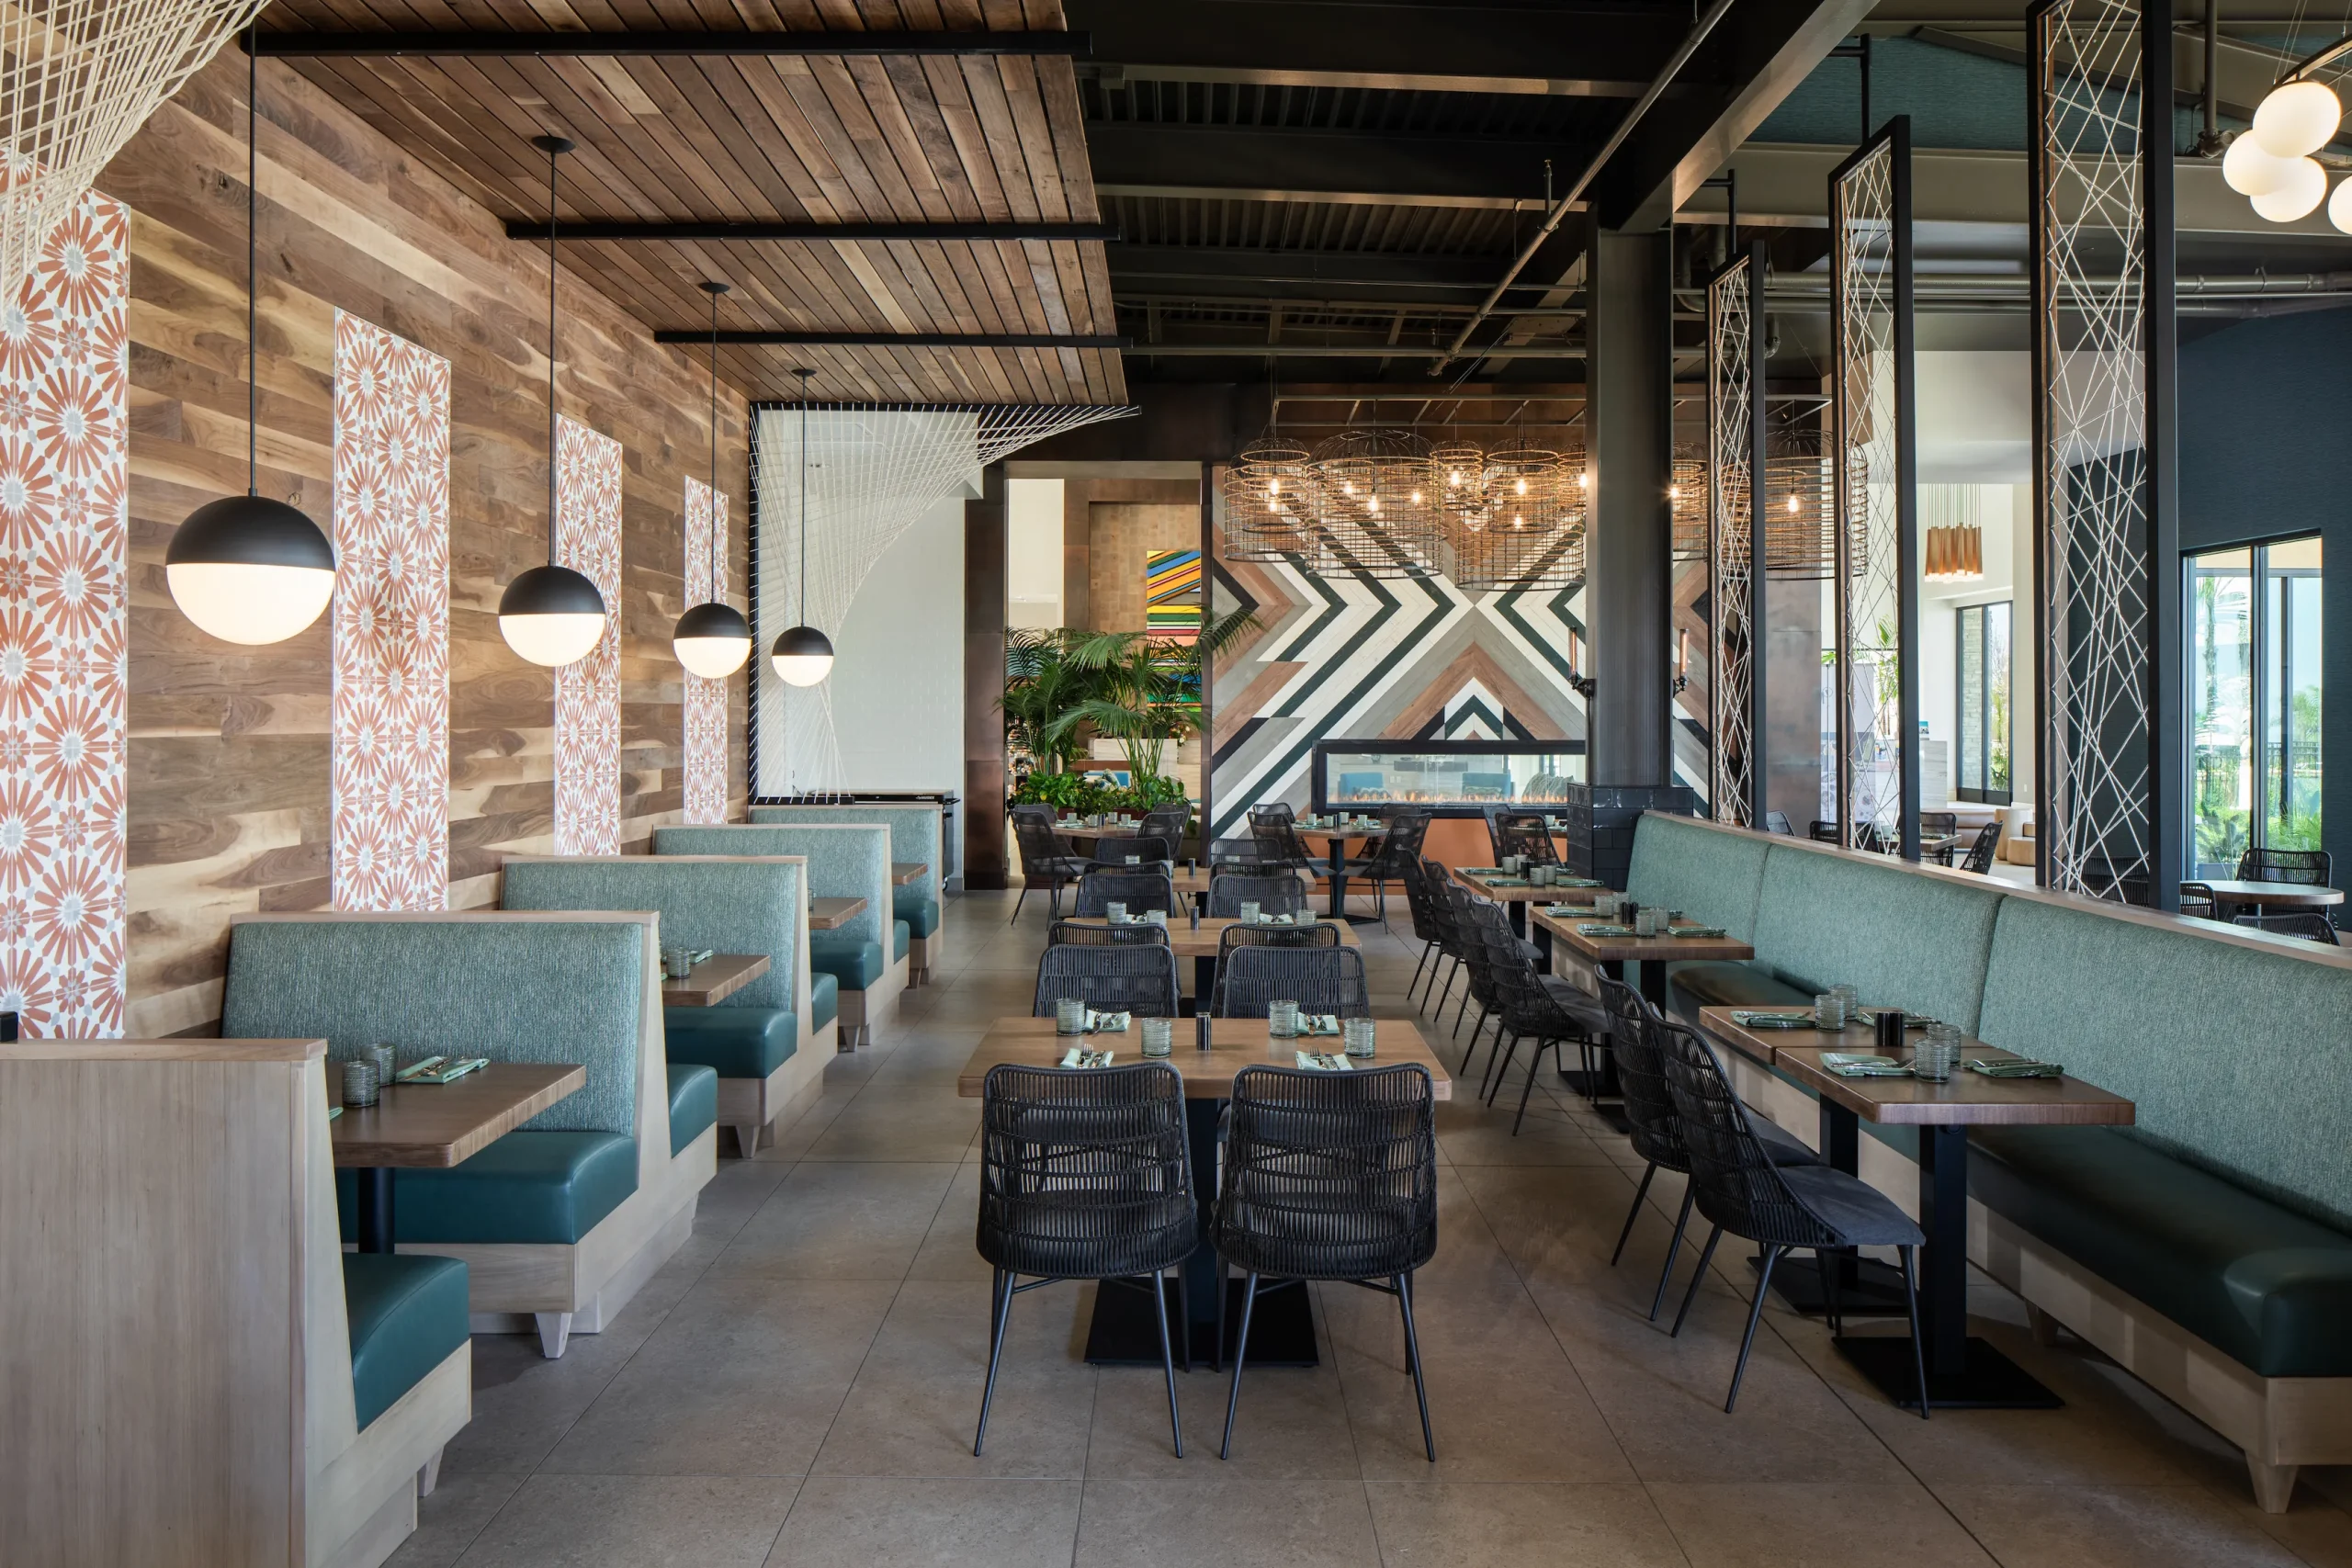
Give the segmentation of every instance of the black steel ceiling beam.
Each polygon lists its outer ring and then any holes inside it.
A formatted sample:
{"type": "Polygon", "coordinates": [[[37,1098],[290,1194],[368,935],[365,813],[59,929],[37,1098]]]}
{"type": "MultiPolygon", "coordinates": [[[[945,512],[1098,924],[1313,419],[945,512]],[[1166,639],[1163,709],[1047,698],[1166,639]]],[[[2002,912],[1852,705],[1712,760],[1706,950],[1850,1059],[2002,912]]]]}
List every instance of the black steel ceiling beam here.
{"type": "MultiPolygon", "coordinates": [[[[1117,242],[1121,234],[1114,224],[1049,222],[815,222],[801,220],[634,220],[585,219],[560,220],[555,236],[562,240],[636,242],[773,242],[946,241],[996,242],[1045,241],[1117,242]]],[[[546,240],[550,227],[545,220],[509,219],[504,225],[509,239],[546,240]]]]}
{"type": "Polygon", "coordinates": [[[1098,195],[1474,206],[1542,205],[1546,161],[1570,167],[1591,152],[1590,144],[1469,135],[1421,135],[1095,120],[1087,126],[1089,157],[1098,195]]]}
{"type": "MultiPolygon", "coordinates": [[[[933,347],[975,349],[1125,349],[1133,340],[1122,335],[919,333],[819,333],[756,330],[720,330],[715,339],[722,346],[933,347]]],[[[669,344],[708,344],[714,338],[707,327],[656,331],[655,342],[669,344]]]]}
{"type": "Polygon", "coordinates": [[[1083,31],[756,31],[635,30],[587,31],[464,29],[458,30],[264,31],[254,36],[251,47],[256,55],[274,58],[492,57],[967,56],[1087,56],[1091,41],[1083,31]]]}
{"type": "Polygon", "coordinates": [[[1114,288],[1177,283],[1221,285],[1217,291],[1256,299],[1280,298],[1279,288],[1302,287],[1325,290],[1338,287],[1441,291],[1454,295],[1488,288],[1506,262],[1491,255],[1383,252],[1286,250],[1126,243],[1106,254],[1114,288]]]}

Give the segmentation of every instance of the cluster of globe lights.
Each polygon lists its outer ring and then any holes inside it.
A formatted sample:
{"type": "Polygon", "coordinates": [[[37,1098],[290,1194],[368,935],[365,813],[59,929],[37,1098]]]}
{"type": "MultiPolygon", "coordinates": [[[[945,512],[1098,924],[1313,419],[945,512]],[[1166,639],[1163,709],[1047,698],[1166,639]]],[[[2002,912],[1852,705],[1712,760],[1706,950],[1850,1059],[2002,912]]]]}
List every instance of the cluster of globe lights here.
{"type": "Polygon", "coordinates": [[[2249,197],[2256,215],[2278,224],[2301,220],[2325,201],[2329,220],[2337,230],[2352,234],[2352,179],[2339,184],[2330,197],[2327,171],[2313,155],[2334,139],[2341,124],[2342,107],[2335,92],[2326,85],[2299,73],[2275,86],[2256,108],[2249,130],[2234,135],[2222,158],[2223,178],[2232,189],[2249,197]]]}

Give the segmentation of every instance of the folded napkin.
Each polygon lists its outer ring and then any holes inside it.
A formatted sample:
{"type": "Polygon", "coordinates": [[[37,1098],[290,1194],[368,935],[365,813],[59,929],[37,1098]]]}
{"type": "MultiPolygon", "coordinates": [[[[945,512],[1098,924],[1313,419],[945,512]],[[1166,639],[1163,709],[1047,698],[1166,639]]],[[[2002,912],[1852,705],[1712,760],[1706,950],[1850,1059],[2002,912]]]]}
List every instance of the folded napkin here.
{"type": "Polygon", "coordinates": [[[1667,934],[1678,937],[1702,939],[1716,939],[1727,936],[1726,929],[1720,927],[1690,924],[1673,927],[1667,934]]]}
{"type": "Polygon", "coordinates": [[[1556,876],[1554,883],[1555,886],[1574,888],[1600,888],[1608,886],[1605,882],[1589,878],[1556,876]]]}
{"type": "Polygon", "coordinates": [[[447,1085],[491,1065],[487,1057],[453,1061],[435,1057],[395,1074],[396,1082],[403,1084],[447,1085]]]}
{"type": "Polygon", "coordinates": [[[1779,1029],[1792,1030],[1809,1030],[1816,1027],[1816,1020],[1810,1010],[1800,1012],[1767,1012],[1746,1010],[1732,1010],[1728,1015],[1734,1022],[1747,1028],[1768,1030],[1779,1029]]]}
{"type": "Polygon", "coordinates": [[[1558,919],[1589,917],[1596,913],[1592,906],[1575,906],[1555,904],[1545,908],[1544,913],[1552,918],[1558,919]]]}
{"type": "Polygon", "coordinates": [[[1319,1053],[1298,1051],[1294,1054],[1297,1068],[1319,1071],[1352,1071],[1351,1064],[1344,1055],[1337,1053],[1319,1053]]]}
{"type": "Polygon", "coordinates": [[[1341,1032],[1339,1017],[1333,1014],[1303,1014],[1299,1015],[1298,1029],[1301,1035],[1312,1037],[1339,1035],[1341,1032]]]}
{"type": "Polygon", "coordinates": [[[1125,1032],[1130,1028],[1131,1015],[1128,1011],[1096,1011],[1090,1010],[1087,1016],[1087,1032],[1125,1032]]]}
{"type": "Polygon", "coordinates": [[[1504,874],[1502,868],[1495,866],[1465,866],[1458,868],[1463,874],[1484,877],[1485,876],[1504,874]]]}
{"type": "Polygon", "coordinates": [[[1838,1076],[1855,1077],[1892,1077],[1911,1076],[1907,1066],[1882,1055],[1838,1052],[1823,1052],[1819,1062],[1824,1069],[1838,1076]]]}
{"type": "Polygon", "coordinates": [[[1114,1053],[1107,1049],[1072,1047],[1065,1053],[1060,1064],[1063,1068],[1088,1068],[1106,1066],[1112,1063],[1114,1053]]]}
{"type": "Polygon", "coordinates": [[[2064,1067],[2057,1064],[2023,1059],[2005,1060],[1974,1059],[1968,1062],[1969,1068],[1984,1076],[1996,1078],[2057,1078],[2064,1076],[2064,1067]]]}
{"type": "Polygon", "coordinates": [[[1636,934],[1634,928],[1629,925],[1594,922],[1589,922],[1577,925],[1577,934],[1591,937],[1629,937],[1636,934]]]}
{"type": "Polygon", "coordinates": [[[1481,879],[1490,887],[1526,887],[1533,886],[1529,880],[1523,876],[1492,875],[1481,879]]]}

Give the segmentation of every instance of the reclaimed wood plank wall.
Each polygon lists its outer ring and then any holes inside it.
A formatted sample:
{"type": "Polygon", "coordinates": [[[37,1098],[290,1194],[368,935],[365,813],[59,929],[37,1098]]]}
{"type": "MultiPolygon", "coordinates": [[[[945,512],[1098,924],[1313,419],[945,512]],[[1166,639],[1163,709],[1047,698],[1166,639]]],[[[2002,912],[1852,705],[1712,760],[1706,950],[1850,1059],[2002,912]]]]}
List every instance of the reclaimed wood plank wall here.
{"type": "MultiPolygon", "coordinates": [[[[244,486],[245,61],[232,49],[153,117],[97,182],[132,209],[130,451],[130,1032],[134,1037],[203,1030],[218,1019],[227,919],[235,912],[328,907],[329,617],[288,643],[249,650],[211,640],[178,615],[165,591],[163,558],[173,528],[198,503],[244,486]]],[[[346,309],[451,361],[450,904],[491,903],[503,852],[552,852],[553,675],[514,656],[497,634],[495,608],[504,581],[545,554],[547,257],[284,65],[263,62],[260,97],[260,487],[330,526],[334,311],[346,309]]],[[[668,642],[682,600],[683,482],[708,467],[707,374],[700,355],[667,347],[567,271],[561,281],[557,408],[623,444],[622,781],[624,850],[642,851],[654,824],[680,819],[682,676],[668,642]]],[[[721,379],[719,484],[730,495],[730,586],[741,604],[746,509],[745,400],[721,379]]],[[[744,775],[742,676],[736,677],[729,724],[729,798],[740,807],[744,775]]]]}

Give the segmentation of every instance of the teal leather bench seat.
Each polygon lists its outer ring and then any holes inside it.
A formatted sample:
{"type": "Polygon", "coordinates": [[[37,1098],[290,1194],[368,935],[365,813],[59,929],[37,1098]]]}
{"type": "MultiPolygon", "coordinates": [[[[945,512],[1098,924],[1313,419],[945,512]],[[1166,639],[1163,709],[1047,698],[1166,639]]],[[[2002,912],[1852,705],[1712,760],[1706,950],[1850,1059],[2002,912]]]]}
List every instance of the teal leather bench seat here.
{"type": "MultiPolygon", "coordinates": [[[[638,1158],[635,1140],[607,1132],[526,1130],[509,1133],[454,1168],[397,1170],[394,1179],[395,1239],[401,1242],[456,1244],[575,1244],[637,1190],[638,1158]]],[[[336,1173],[344,1240],[356,1241],[356,1183],[352,1171],[336,1173]]]]}
{"type": "Polygon", "coordinates": [[[469,1339],[468,1269],[461,1260],[431,1256],[349,1253],[343,1256],[344,1282],[357,1426],[362,1431],[469,1339]]]}
{"type": "Polygon", "coordinates": [[[908,920],[902,919],[892,921],[892,961],[907,958],[910,946],[910,928],[908,920]]]}
{"type": "Polygon", "coordinates": [[[908,928],[912,937],[919,939],[929,937],[940,929],[941,910],[939,901],[913,887],[895,889],[893,896],[894,919],[908,928]]]}
{"type": "Polygon", "coordinates": [[[810,987],[811,1030],[820,1030],[837,1020],[839,1009],[839,981],[831,973],[812,972],[810,987]]]}
{"type": "Polygon", "coordinates": [[[2352,1377],[2352,1238],[2164,1153],[2134,1136],[2104,1128],[1984,1128],[1972,1132],[1971,1196],[2266,1378],[2352,1377]]]}
{"type": "Polygon", "coordinates": [[[811,971],[820,971],[836,981],[840,989],[863,991],[878,983],[888,972],[888,964],[880,942],[862,940],[854,935],[812,932],[809,941],[811,971]]]}
{"type": "Polygon", "coordinates": [[[797,1015],[786,1010],[770,1008],[695,1007],[664,1009],[667,1059],[674,1069],[683,1064],[707,1066],[722,1077],[765,1078],[797,1054],[799,1033],[797,1015]]]}
{"type": "Polygon", "coordinates": [[[704,1130],[716,1124],[719,1073],[707,1066],[673,1062],[668,1066],[669,1121],[673,1156],[684,1151],[704,1130]]]}

